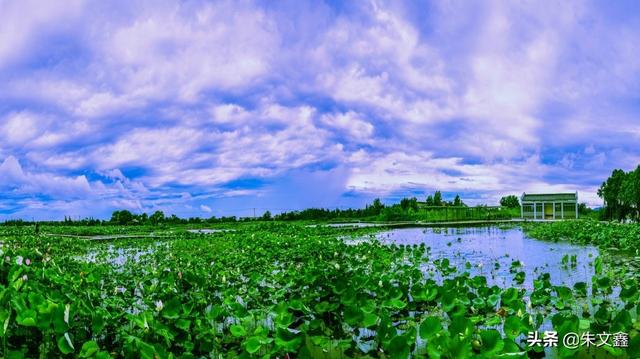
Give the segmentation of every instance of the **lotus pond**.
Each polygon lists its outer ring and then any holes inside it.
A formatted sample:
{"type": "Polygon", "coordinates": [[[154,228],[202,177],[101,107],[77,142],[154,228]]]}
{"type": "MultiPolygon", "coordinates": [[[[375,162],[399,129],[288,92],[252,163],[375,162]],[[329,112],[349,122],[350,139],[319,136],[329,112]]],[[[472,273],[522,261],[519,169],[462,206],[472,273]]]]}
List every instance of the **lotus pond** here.
{"type": "MultiPolygon", "coordinates": [[[[530,238],[518,227],[501,228],[435,229],[412,228],[389,231],[378,228],[347,228],[275,223],[245,223],[218,230],[188,232],[186,228],[149,229],[162,237],[92,241],[75,238],[35,235],[30,228],[0,228],[0,328],[2,357],[163,358],[293,358],[367,358],[564,357],[640,357],[638,280],[632,256],[597,249],[594,243],[571,244],[570,231],[551,238],[552,227],[526,230],[545,234],[545,241],[530,238]],[[581,333],[629,333],[628,348],[612,347],[547,348],[526,345],[527,332],[547,330],[581,333]]],[[[91,234],[126,234],[131,229],[104,227],[91,234]]]]}

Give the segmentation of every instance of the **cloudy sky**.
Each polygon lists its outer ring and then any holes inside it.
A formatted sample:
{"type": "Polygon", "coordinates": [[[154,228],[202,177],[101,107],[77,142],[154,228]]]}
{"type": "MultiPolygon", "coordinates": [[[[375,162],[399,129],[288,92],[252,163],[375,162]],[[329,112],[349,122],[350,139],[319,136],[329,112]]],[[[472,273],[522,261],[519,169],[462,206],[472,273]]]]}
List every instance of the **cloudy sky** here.
{"type": "Polygon", "coordinates": [[[390,203],[410,194],[421,198],[437,188],[450,197],[459,192],[466,202],[495,204],[502,195],[533,191],[579,191],[580,198],[591,205],[599,205],[595,190],[614,168],[632,169],[640,162],[640,4],[636,1],[593,2],[495,1],[356,1],[352,2],[286,1],[64,1],[0,0],[0,220],[14,218],[108,217],[115,208],[149,212],[159,209],[183,216],[241,215],[313,206],[332,207],[360,206],[378,196],[390,203]]]}

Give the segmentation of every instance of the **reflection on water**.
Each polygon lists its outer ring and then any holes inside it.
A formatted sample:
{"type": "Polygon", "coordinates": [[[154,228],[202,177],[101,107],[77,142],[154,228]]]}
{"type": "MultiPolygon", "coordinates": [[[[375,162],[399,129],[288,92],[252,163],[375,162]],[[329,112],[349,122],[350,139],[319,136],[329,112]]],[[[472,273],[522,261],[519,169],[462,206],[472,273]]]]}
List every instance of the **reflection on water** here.
{"type": "Polygon", "coordinates": [[[225,232],[233,232],[236,230],[230,229],[191,229],[186,231],[190,233],[201,234],[209,234],[225,232]]]}
{"type": "MultiPolygon", "coordinates": [[[[485,275],[489,285],[509,286],[516,285],[513,281],[514,273],[509,271],[514,261],[521,261],[523,265],[514,271],[523,271],[526,275],[524,283],[516,286],[532,289],[534,281],[541,273],[550,272],[552,284],[572,287],[577,282],[584,282],[590,285],[594,270],[592,262],[600,253],[596,247],[579,245],[563,242],[557,243],[537,240],[527,237],[520,228],[472,227],[470,228],[404,228],[381,232],[376,235],[377,239],[386,244],[392,243],[410,245],[424,243],[429,249],[428,256],[434,260],[444,258],[448,258],[452,266],[456,267],[459,273],[467,271],[472,275],[485,275]],[[572,255],[576,257],[576,264],[572,267],[570,259],[572,255]],[[467,262],[471,264],[467,269],[467,262]]],[[[425,272],[440,281],[431,260],[424,268],[425,272]]]]}
{"type": "Polygon", "coordinates": [[[143,257],[154,253],[159,246],[167,246],[167,242],[155,242],[152,246],[140,248],[134,247],[118,247],[112,244],[105,247],[88,251],[86,255],[75,258],[83,262],[103,264],[109,264],[115,267],[121,267],[129,263],[138,263],[143,257]]]}

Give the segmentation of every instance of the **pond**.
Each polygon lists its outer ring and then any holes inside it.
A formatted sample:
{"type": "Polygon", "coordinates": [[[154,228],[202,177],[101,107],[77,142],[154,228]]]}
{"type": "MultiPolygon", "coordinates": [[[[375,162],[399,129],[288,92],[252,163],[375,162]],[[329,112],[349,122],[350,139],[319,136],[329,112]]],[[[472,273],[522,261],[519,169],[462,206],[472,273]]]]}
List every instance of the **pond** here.
{"type": "MultiPolygon", "coordinates": [[[[469,272],[471,276],[480,275],[485,276],[489,285],[524,287],[530,291],[533,287],[533,281],[541,274],[546,272],[550,274],[552,284],[571,287],[577,282],[591,283],[594,272],[593,262],[599,254],[599,249],[593,246],[576,245],[566,242],[552,242],[536,240],[525,235],[520,227],[507,228],[489,227],[455,228],[403,228],[376,233],[375,238],[386,244],[411,245],[424,243],[427,248],[427,255],[434,260],[447,258],[451,265],[458,269],[458,273],[469,272]],[[525,272],[525,281],[521,284],[514,284],[514,272],[525,272]],[[522,263],[516,270],[510,270],[516,261],[522,263]]],[[[423,269],[427,275],[433,276],[437,280],[442,280],[437,275],[432,264],[426,264],[423,269]]]]}

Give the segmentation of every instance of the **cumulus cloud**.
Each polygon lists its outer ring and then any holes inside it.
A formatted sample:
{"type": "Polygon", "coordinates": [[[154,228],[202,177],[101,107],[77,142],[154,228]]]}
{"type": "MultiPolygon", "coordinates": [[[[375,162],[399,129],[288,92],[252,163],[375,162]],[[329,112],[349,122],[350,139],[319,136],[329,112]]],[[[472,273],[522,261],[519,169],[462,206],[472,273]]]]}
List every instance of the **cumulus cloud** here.
{"type": "Polygon", "coordinates": [[[0,166],[0,184],[5,190],[15,192],[19,194],[44,195],[59,198],[67,198],[71,199],[83,197],[91,192],[90,184],[85,176],[67,177],[37,173],[33,173],[25,172],[16,158],[11,155],[4,160],[0,166]]]}
{"type": "Polygon", "coordinates": [[[436,189],[462,192],[482,201],[494,201],[500,194],[526,191],[579,190],[591,205],[599,202],[594,193],[600,182],[616,167],[628,169],[640,162],[637,94],[640,89],[638,42],[640,27],[632,13],[637,4],[530,2],[473,4],[463,1],[417,3],[374,1],[335,6],[329,3],[301,2],[282,4],[189,1],[129,2],[118,5],[74,0],[64,6],[26,2],[0,2],[0,187],[8,194],[0,203],[0,217],[44,215],[48,207],[54,217],[95,207],[95,215],[105,216],[109,210],[121,207],[138,211],[164,209],[190,216],[212,209],[219,214],[264,200],[259,207],[284,206],[284,188],[296,188],[296,206],[363,203],[352,200],[436,189]]]}

